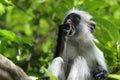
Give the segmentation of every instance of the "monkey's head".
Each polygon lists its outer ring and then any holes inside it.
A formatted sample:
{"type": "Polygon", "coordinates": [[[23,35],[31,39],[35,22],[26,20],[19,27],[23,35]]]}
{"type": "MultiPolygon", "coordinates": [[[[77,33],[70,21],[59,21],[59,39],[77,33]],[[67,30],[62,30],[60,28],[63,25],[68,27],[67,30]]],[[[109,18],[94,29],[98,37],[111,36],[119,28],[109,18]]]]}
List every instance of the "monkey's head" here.
{"type": "Polygon", "coordinates": [[[75,9],[71,9],[73,10],[70,10],[65,18],[63,23],[65,26],[64,25],[65,29],[65,33],[66,32],[68,36],[81,36],[79,37],[85,36],[83,37],[87,36],[86,37],[91,35],[94,31],[96,24],[95,22],[91,21],[92,17],[92,16],[87,13],[86,12],[75,9]]]}

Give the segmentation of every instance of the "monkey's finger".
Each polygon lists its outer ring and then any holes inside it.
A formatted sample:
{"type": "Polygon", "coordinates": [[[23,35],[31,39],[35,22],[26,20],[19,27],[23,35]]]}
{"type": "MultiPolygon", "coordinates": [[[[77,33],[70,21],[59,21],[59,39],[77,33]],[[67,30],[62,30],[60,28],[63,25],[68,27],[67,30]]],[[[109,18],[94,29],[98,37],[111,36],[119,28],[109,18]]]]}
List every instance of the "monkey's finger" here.
{"type": "Polygon", "coordinates": [[[67,19],[67,22],[65,23],[71,24],[72,20],[71,22],[71,19],[67,19]]]}

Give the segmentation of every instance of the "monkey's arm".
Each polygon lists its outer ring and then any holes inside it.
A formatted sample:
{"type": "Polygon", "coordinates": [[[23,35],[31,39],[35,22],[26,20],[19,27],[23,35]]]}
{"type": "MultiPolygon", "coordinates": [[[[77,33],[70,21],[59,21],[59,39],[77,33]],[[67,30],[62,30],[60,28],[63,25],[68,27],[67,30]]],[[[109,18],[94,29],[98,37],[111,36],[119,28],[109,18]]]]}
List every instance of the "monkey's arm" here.
{"type": "Polygon", "coordinates": [[[108,75],[108,71],[105,61],[104,57],[103,52],[101,52],[97,47],[96,51],[97,49],[96,53],[97,51],[96,55],[97,65],[98,65],[93,71],[93,76],[95,79],[96,80],[104,80],[107,76],[108,75]]]}
{"type": "Polygon", "coordinates": [[[58,35],[57,43],[55,52],[54,57],[55,58],[60,56],[60,54],[62,54],[64,50],[65,46],[66,38],[68,33],[70,29],[70,28],[69,24],[63,24],[59,26],[58,35]]]}

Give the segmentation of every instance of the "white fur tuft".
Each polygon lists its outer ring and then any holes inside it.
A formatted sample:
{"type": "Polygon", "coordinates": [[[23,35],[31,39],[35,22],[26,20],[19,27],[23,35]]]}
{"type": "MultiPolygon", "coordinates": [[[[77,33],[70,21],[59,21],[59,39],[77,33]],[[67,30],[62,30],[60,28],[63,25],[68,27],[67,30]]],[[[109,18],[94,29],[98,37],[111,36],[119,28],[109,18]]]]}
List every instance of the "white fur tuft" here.
{"type": "Polygon", "coordinates": [[[68,15],[72,13],[75,13],[81,15],[81,19],[82,18],[86,20],[90,20],[92,17],[89,13],[85,12],[85,11],[74,8],[70,10],[67,14],[68,15]]]}

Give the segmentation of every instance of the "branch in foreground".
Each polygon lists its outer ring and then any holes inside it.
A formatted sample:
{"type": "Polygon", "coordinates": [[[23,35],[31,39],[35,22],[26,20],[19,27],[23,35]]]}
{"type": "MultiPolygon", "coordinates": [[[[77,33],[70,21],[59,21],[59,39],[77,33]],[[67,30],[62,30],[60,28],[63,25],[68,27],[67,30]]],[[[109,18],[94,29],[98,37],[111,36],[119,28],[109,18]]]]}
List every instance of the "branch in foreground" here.
{"type": "Polygon", "coordinates": [[[0,80],[33,80],[28,77],[30,76],[27,76],[25,72],[20,68],[17,66],[11,61],[5,57],[0,54],[0,80]]]}

